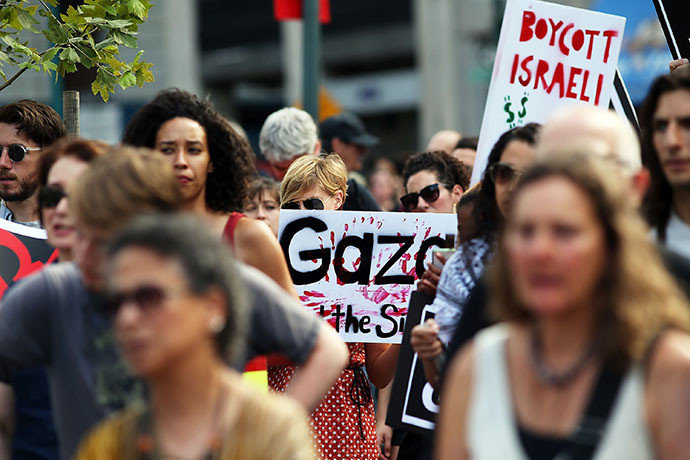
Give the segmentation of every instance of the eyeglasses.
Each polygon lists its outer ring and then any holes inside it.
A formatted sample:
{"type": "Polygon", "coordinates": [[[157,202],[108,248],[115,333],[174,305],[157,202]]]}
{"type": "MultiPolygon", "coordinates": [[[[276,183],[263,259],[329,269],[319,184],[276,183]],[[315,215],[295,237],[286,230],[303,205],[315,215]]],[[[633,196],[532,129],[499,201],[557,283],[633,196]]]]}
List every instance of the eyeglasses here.
{"type": "Polygon", "coordinates": [[[129,291],[116,292],[109,295],[106,301],[105,306],[106,312],[113,316],[117,315],[122,306],[126,303],[130,302],[137,306],[139,310],[145,313],[159,308],[165,299],[171,296],[164,288],[153,285],[143,285],[129,291]]]}
{"type": "Polygon", "coordinates": [[[400,198],[401,203],[406,211],[410,212],[417,208],[418,200],[420,196],[428,203],[432,203],[439,199],[440,193],[440,186],[445,186],[445,184],[435,183],[425,187],[418,192],[406,194],[400,198]]]}
{"type": "Polygon", "coordinates": [[[509,183],[518,178],[523,172],[522,170],[518,170],[512,164],[501,162],[499,162],[492,165],[488,170],[489,176],[494,183],[503,185],[509,183]]]}
{"type": "Polygon", "coordinates": [[[45,186],[40,189],[38,197],[39,205],[42,208],[55,208],[61,200],[67,196],[66,192],[62,188],[58,187],[50,186],[45,186]]]}
{"type": "Polygon", "coordinates": [[[10,160],[14,163],[20,162],[24,159],[27,152],[41,150],[41,147],[28,147],[22,144],[12,144],[5,146],[0,146],[0,156],[4,151],[6,147],[10,160]]]}
{"type": "Polygon", "coordinates": [[[317,198],[309,198],[301,201],[294,201],[286,202],[281,205],[281,209],[295,210],[300,209],[300,202],[306,210],[324,210],[324,203],[321,199],[317,198]]]}

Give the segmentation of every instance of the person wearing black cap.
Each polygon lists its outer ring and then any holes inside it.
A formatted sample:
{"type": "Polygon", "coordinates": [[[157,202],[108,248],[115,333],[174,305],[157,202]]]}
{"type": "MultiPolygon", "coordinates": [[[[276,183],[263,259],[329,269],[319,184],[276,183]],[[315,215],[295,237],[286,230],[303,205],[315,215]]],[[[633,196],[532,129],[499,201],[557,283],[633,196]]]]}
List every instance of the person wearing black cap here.
{"type": "MultiPolygon", "coordinates": [[[[349,176],[358,171],[362,166],[361,159],[367,152],[368,148],[378,145],[379,138],[367,132],[361,119],[355,114],[348,112],[344,112],[328,118],[321,122],[319,129],[323,150],[337,153],[342,159],[346,166],[349,176]]],[[[371,211],[381,211],[379,206],[363,184],[350,177],[348,181],[347,199],[343,209],[348,210],[371,211]]]]}

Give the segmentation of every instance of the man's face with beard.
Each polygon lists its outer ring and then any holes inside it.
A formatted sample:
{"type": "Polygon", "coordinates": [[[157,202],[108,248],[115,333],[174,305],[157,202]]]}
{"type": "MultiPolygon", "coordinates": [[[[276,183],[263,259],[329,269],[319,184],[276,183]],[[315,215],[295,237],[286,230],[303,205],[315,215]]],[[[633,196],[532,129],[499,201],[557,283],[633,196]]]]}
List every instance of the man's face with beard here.
{"type": "Polygon", "coordinates": [[[23,133],[19,133],[15,125],[0,123],[0,145],[2,148],[0,155],[0,197],[7,202],[12,202],[25,201],[30,198],[35,197],[35,193],[38,185],[38,179],[37,168],[40,151],[28,151],[24,157],[20,162],[15,163],[10,160],[7,146],[14,144],[21,144],[27,147],[40,147],[35,142],[25,137],[23,133]]]}

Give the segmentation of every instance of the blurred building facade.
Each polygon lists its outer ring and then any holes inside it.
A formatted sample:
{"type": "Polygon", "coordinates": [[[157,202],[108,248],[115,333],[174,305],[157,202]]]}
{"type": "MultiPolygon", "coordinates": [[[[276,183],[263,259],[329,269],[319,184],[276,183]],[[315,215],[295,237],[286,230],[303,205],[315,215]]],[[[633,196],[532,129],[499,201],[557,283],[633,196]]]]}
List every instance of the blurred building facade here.
{"type": "MultiPolygon", "coordinates": [[[[442,129],[456,129],[467,135],[477,135],[479,131],[505,0],[400,0],[393,2],[373,2],[369,0],[331,0],[331,23],[322,26],[321,63],[321,82],[333,104],[361,115],[370,131],[383,138],[381,145],[372,151],[372,157],[384,156],[401,162],[405,156],[422,148],[433,132],[442,129]]],[[[91,73],[84,71],[55,84],[49,76],[28,72],[0,94],[0,103],[28,97],[60,106],[62,89],[80,89],[82,105],[82,135],[116,142],[129,116],[162,88],[176,86],[210,97],[221,111],[244,127],[255,147],[260,128],[266,116],[278,108],[298,102],[301,98],[301,21],[277,22],[273,17],[273,1],[207,0],[164,0],[151,7],[149,20],[140,27],[139,47],[146,50],[144,57],[154,64],[153,70],[156,81],[141,88],[118,89],[107,105],[90,92],[91,73]]],[[[560,0],[556,2],[586,8],[603,4],[611,12],[611,4],[626,4],[620,0],[560,0]]],[[[137,50],[123,50],[124,56],[131,59],[137,50]]],[[[49,43],[33,43],[36,48],[47,48],[49,43]]]]}

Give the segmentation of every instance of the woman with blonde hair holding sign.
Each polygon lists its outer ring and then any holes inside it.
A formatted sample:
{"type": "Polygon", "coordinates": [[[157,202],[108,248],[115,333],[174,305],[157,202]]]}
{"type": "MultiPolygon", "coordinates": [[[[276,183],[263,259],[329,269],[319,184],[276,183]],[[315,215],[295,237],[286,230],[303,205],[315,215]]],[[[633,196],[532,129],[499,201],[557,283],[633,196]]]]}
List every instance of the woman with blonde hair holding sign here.
{"type": "MultiPolygon", "coordinates": [[[[318,448],[323,459],[340,459],[377,460],[379,453],[376,438],[374,407],[367,377],[379,388],[385,387],[392,379],[397,361],[399,346],[375,343],[348,343],[350,358],[347,368],[343,371],[322,402],[311,414],[311,423],[318,448]]],[[[300,157],[290,166],[281,184],[281,209],[320,210],[334,211],[341,209],[345,199],[347,187],[347,169],[337,154],[321,154],[300,157]]],[[[291,366],[275,366],[269,368],[269,384],[275,391],[284,391],[294,371],[291,366]]]]}
{"type": "Polygon", "coordinates": [[[633,207],[629,192],[612,163],[570,150],[527,171],[518,182],[491,273],[491,306],[497,319],[506,321],[483,331],[459,353],[449,367],[438,422],[436,460],[473,458],[518,460],[550,458],[593,459],[689,459],[690,408],[690,317],[686,301],[660,262],[657,249],[649,242],[645,225],[633,207]]]}

